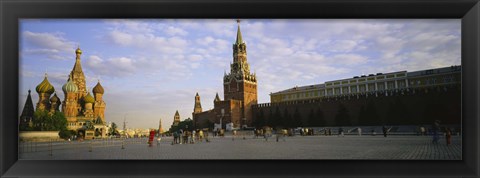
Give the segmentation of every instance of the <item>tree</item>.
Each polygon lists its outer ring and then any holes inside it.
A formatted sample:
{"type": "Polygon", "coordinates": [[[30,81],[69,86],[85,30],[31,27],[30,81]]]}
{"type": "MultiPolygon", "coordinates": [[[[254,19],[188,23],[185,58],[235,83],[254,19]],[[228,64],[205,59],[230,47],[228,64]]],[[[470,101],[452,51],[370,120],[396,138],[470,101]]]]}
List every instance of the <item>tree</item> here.
{"type": "Polygon", "coordinates": [[[173,126],[172,124],[172,126],[169,130],[171,133],[179,131],[181,129],[185,131],[186,130],[192,130],[194,128],[193,125],[193,120],[189,119],[185,119],[187,120],[182,121],[181,120],[177,126],[173,126]]]}
{"type": "Polygon", "coordinates": [[[351,123],[349,113],[346,107],[341,103],[340,103],[338,112],[337,113],[335,117],[336,125],[339,126],[347,126],[351,125],[351,123]]]}
{"type": "Polygon", "coordinates": [[[43,131],[45,123],[45,122],[47,119],[48,112],[43,110],[37,110],[34,112],[33,121],[33,130],[39,131],[43,131]]]}
{"type": "Polygon", "coordinates": [[[67,139],[74,135],[78,134],[73,130],[62,129],[59,133],[60,138],[65,139],[67,139]]]}
{"type": "Polygon", "coordinates": [[[48,111],[42,110],[38,110],[34,112],[33,126],[33,130],[42,131],[59,131],[67,128],[67,122],[66,118],[62,112],[58,111],[54,113],[49,113],[48,111]]]}
{"type": "MultiPolygon", "coordinates": [[[[115,122],[112,122],[111,127],[110,127],[108,132],[110,136],[111,135],[116,136],[118,132],[117,130],[117,126],[115,122]]],[[[125,130],[124,132],[126,132],[125,130]]]]}
{"type": "Polygon", "coordinates": [[[260,110],[256,113],[256,117],[254,121],[253,120],[253,125],[257,128],[263,127],[265,124],[265,119],[263,109],[258,109],[260,110]]]}

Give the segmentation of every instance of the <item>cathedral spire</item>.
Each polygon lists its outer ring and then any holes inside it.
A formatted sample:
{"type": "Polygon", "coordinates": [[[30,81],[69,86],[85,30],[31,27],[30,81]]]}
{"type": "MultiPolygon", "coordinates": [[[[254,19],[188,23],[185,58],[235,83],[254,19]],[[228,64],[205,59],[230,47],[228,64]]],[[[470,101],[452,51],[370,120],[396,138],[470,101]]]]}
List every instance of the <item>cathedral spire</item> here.
{"type": "Polygon", "coordinates": [[[215,102],[221,101],[219,97],[218,92],[217,91],[214,101],[215,102]]]}
{"type": "Polygon", "coordinates": [[[81,48],[77,48],[75,52],[76,54],[76,61],[74,65],[74,67],[72,71],[73,72],[79,72],[83,73],[82,67],[81,64],[80,57],[82,53],[83,52],[79,49],[81,48]]]}
{"type": "Polygon", "coordinates": [[[240,29],[240,20],[238,19],[236,20],[238,25],[237,32],[236,43],[234,44],[242,44],[243,42],[242,35],[240,29]]]}
{"type": "Polygon", "coordinates": [[[197,91],[195,98],[194,111],[194,113],[201,113],[202,111],[201,103],[200,101],[200,97],[197,91]]]}
{"type": "Polygon", "coordinates": [[[20,117],[20,123],[22,127],[19,128],[22,130],[23,130],[26,128],[30,121],[32,121],[34,113],[34,109],[33,102],[31,96],[31,90],[28,90],[28,93],[27,98],[25,102],[24,107],[22,111],[22,113],[20,117]]]}

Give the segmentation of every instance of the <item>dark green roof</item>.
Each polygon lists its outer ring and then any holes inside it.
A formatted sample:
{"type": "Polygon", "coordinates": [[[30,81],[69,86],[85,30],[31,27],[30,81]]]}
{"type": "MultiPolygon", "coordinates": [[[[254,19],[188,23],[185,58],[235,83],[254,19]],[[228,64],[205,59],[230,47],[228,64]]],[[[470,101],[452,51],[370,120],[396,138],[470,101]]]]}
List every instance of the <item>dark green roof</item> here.
{"type": "Polygon", "coordinates": [[[242,36],[241,33],[239,23],[238,25],[237,34],[236,43],[234,44],[242,44],[243,42],[242,36]]]}

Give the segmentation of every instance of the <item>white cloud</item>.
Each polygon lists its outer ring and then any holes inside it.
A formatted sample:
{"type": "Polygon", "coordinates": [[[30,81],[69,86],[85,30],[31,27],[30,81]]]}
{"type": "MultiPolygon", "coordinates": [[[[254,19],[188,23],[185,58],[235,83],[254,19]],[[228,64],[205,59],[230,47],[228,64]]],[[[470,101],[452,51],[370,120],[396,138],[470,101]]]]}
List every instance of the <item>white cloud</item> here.
{"type": "Polygon", "coordinates": [[[331,57],[330,59],[332,62],[332,64],[339,65],[345,65],[349,66],[363,64],[367,62],[368,58],[368,57],[360,55],[354,54],[339,54],[331,57]]]}
{"type": "Polygon", "coordinates": [[[92,55],[87,58],[86,62],[87,69],[91,70],[97,75],[101,75],[113,77],[121,77],[128,76],[134,74],[137,70],[136,66],[137,64],[132,59],[125,57],[117,57],[113,58],[103,59],[98,56],[94,55],[92,55]]]}
{"type": "Polygon", "coordinates": [[[171,36],[180,35],[180,36],[184,36],[188,34],[188,32],[180,28],[175,27],[171,26],[170,26],[165,29],[165,33],[166,33],[171,36]]]}
{"type": "Polygon", "coordinates": [[[68,40],[64,38],[62,33],[57,32],[53,33],[38,33],[29,31],[25,31],[20,35],[22,35],[21,40],[22,38],[23,47],[28,46],[32,46],[29,48],[24,48],[22,51],[23,55],[32,55],[45,56],[50,59],[59,60],[63,60],[68,59],[68,54],[72,54],[74,50],[74,42],[68,40]]]}

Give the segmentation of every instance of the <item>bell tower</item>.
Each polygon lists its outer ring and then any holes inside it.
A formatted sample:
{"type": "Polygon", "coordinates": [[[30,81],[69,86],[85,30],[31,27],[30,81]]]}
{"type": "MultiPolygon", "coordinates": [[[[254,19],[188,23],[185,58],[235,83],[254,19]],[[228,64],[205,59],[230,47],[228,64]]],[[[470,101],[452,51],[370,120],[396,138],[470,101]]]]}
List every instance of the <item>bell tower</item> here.
{"type": "Polygon", "coordinates": [[[242,103],[242,125],[251,125],[252,121],[252,111],[251,106],[257,103],[257,82],[255,74],[250,73],[250,67],[248,63],[247,58],[246,44],[243,40],[242,35],[240,28],[240,20],[237,20],[237,34],[235,43],[232,45],[233,51],[233,62],[230,66],[230,72],[224,75],[224,100],[240,100],[242,103]]]}

